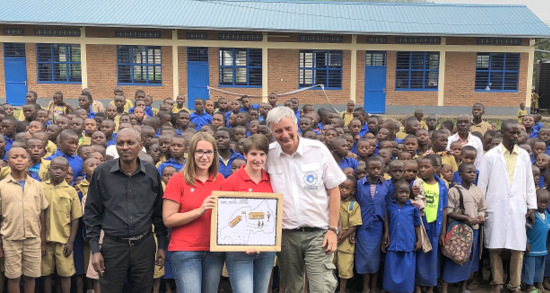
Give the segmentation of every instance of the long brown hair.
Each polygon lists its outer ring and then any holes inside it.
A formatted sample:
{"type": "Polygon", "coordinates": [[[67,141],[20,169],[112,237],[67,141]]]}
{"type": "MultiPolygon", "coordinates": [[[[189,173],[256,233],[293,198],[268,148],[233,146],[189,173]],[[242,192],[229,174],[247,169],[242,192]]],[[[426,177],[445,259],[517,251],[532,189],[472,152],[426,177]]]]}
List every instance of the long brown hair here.
{"type": "Polygon", "coordinates": [[[209,176],[215,180],[218,175],[219,167],[219,157],[217,145],[215,139],[209,134],[205,132],[198,132],[192,136],[188,149],[187,161],[184,166],[182,170],[184,176],[185,182],[189,185],[196,186],[196,169],[195,152],[198,142],[203,140],[208,142],[212,144],[214,152],[212,159],[212,163],[209,169],[209,176]]]}

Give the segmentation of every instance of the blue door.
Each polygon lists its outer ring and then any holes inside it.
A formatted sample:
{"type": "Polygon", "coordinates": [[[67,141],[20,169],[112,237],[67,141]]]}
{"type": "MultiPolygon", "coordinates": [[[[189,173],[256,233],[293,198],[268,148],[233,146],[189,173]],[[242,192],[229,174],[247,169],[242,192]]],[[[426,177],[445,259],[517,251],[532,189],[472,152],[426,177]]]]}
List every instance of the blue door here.
{"type": "Polygon", "coordinates": [[[27,73],[25,51],[25,43],[4,43],[4,64],[6,95],[7,103],[18,106],[24,105],[26,101],[25,97],[27,92],[27,73]]]}
{"type": "Polygon", "coordinates": [[[365,79],[364,102],[364,108],[367,113],[385,113],[386,82],[386,52],[372,51],[367,51],[366,54],[365,79]]]}
{"type": "Polygon", "coordinates": [[[209,77],[208,48],[200,47],[189,47],[187,50],[187,72],[188,94],[188,109],[194,109],[194,103],[196,98],[209,99],[209,92],[207,88],[209,84],[209,77]]]}

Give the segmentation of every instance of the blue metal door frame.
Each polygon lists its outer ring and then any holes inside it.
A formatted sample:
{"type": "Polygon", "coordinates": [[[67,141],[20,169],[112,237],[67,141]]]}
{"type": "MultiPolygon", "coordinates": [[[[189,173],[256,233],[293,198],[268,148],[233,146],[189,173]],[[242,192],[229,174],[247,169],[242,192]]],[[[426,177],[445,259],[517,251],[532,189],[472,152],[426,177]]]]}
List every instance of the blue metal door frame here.
{"type": "Polygon", "coordinates": [[[187,73],[188,95],[188,109],[194,109],[194,103],[197,98],[201,98],[205,100],[209,98],[209,92],[207,88],[209,84],[209,71],[208,52],[208,48],[192,47],[188,47],[187,52],[187,73]]]}

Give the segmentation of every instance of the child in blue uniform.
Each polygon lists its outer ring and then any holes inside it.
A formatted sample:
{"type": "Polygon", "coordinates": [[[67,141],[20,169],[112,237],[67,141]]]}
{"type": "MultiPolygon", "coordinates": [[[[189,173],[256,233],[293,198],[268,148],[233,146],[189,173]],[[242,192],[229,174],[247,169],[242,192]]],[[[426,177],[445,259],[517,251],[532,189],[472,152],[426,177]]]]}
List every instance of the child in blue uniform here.
{"type": "Polygon", "coordinates": [[[366,162],[367,170],[367,176],[357,182],[357,201],[361,209],[362,225],[357,229],[356,236],[355,264],[357,273],[363,275],[363,291],[375,291],[377,287],[377,277],[380,266],[381,247],[381,243],[383,231],[383,226],[386,213],[386,204],[387,200],[393,193],[390,181],[382,181],[383,169],[383,163],[381,159],[377,157],[369,157],[366,162]]]}
{"type": "Polygon", "coordinates": [[[463,162],[459,167],[458,171],[461,178],[461,184],[450,189],[448,195],[448,206],[447,210],[449,219],[466,222],[474,229],[473,240],[473,250],[470,260],[464,264],[460,265],[445,257],[445,261],[442,278],[444,282],[441,293],[447,293],[448,283],[462,282],[462,292],[467,291],[467,281],[472,273],[478,271],[479,263],[479,224],[483,224],[486,210],[486,206],[483,193],[478,187],[473,184],[477,177],[476,169],[473,163],[463,162]],[[460,206],[460,196],[464,205],[464,211],[460,206]]]}
{"type": "Polygon", "coordinates": [[[395,293],[409,293],[414,291],[415,285],[415,275],[416,251],[421,248],[420,226],[421,224],[419,210],[409,202],[409,184],[402,180],[395,183],[395,197],[387,207],[387,216],[384,222],[385,231],[382,249],[386,254],[385,263],[386,269],[383,278],[383,288],[387,291],[395,293]]]}
{"type": "Polygon", "coordinates": [[[445,234],[441,231],[446,231],[447,211],[446,211],[448,199],[447,188],[444,182],[436,175],[437,155],[427,155],[419,161],[419,177],[423,179],[423,184],[424,194],[426,201],[426,206],[424,210],[425,216],[422,217],[428,238],[429,238],[433,249],[425,254],[422,250],[417,252],[415,281],[417,292],[420,286],[427,287],[426,293],[432,293],[440,274],[439,243],[443,243],[445,234]]]}
{"type": "Polygon", "coordinates": [[[545,189],[538,189],[536,193],[537,195],[537,212],[535,218],[535,222],[530,229],[527,229],[527,250],[524,256],[523,263],[521,281],[529,286],[526,292],[536,291],[534,287],[536,282],[539,292],[544,292],[544,288],[542,286],[545,268],[545,255],[548,254],[546,246],[546,242],[548,234],[550,222],[549,214],[546,210],[549,204],[550,198],[550,192],[545,189]]]}

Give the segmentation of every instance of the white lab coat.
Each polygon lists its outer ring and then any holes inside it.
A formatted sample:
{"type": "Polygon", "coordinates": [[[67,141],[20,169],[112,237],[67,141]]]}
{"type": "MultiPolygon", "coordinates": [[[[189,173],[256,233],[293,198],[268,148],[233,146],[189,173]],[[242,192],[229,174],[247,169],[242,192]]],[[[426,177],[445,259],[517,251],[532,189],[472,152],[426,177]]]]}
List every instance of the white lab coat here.
{"type": "Polygon", "coordinates": [[[520,251],[525,251],[526,247],[526,221],[525,216],[528,209],[537,209],[536,191],[532,174],[530,157],[526,151],[520,148],[514,172],[512,185],[510,186],[509,178],[501,144],[486,153],[479,172],[478,187],[484,192],[486,201],[487,209],[485,221],[485,246],[490,249],[495,249],[502,248],[520,251]]]}

